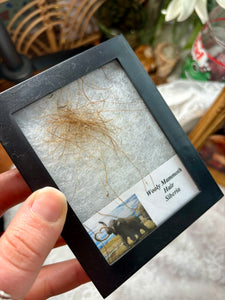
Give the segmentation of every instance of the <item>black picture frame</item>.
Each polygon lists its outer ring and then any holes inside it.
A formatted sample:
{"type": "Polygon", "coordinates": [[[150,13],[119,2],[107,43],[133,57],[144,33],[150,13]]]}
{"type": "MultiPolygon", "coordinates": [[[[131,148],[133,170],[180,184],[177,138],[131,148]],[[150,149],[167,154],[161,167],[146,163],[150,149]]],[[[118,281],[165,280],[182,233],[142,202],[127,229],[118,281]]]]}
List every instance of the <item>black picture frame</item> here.
{"type": "Polygon", "coordinates": [[[32,192],[45,186],[58,187],[55,183],[21,131],[14,118],[13,114],[34,102],[90,72],[114,60],[119,62],[158,124],[189,173],[199,190],[198,194],[182,208],[113,264],[109,265],[94,244],[87,232],[70,206],[69,205],[67,219],[62,233],[63,237],[103,297],[107,297],[111,293],[190,225],[222,197],[222,193],[215,182],[184,132],[168,107],[149,76],[126,41],[123,36],[117,36],[61,63],[11,88],[0,94],[0,141],[16,166],[30,187],[32,192]],[[76,228],[72,235],[71,228],[76,228]]]}

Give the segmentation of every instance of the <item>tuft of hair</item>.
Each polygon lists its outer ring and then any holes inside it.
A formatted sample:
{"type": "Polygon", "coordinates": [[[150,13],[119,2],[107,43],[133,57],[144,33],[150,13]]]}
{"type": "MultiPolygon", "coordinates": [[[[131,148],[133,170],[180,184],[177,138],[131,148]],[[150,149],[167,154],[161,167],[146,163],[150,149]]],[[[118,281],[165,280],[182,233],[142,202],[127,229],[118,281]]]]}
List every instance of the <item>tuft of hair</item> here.
{"type": "Polygon", "coordinates": [[[66,154],[88,150],[88,147],[99,148],[99,144],[102,144],[115,150],[116,150],[117,143],[113,137],[115,130],[111,124],[111,120],[107,120],[102,116],[102,112],[97,110],[91,110],[86,106],[71,108],[68,104],[63,106],[57,106],[57,112],[46,115],[47,129],[48,137],[47,142],[49,142],[56,145],[56,147],[61,149],[61,155],[66,154]]]}

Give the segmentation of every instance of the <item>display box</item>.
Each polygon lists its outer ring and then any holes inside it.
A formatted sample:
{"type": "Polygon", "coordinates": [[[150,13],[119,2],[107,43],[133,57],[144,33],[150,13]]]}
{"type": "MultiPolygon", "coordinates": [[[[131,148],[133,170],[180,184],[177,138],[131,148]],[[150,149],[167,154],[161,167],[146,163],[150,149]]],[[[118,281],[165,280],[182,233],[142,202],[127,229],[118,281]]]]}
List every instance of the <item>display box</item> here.
{"type": "Polygon", "coordinates": [[[52,186],[58,188],[65,193],[69,206],[67,218],[62,235],[65,240],[103,297],[111,293],[222,197],[220,190],[150,78],[123,36],[117,36],[23,82],[0,94],[0,141],[30,187],[34,191],[45,186],[52,186]]]}

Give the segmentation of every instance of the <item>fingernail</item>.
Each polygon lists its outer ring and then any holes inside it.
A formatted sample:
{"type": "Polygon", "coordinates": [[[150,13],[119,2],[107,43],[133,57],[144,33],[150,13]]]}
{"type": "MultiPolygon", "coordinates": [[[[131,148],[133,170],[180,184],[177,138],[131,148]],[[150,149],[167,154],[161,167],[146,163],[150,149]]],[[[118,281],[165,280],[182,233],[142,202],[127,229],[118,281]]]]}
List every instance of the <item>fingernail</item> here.
{"type": "Polygon", "coordinates": [[[65,207],[66,199],[63,193],[56,189],[49,187],[47,187],[42,189],[35,192],[34,197],[34,201],[32,205],[32,209],[33,213],[37,215],[43,219],[48,222],[55,222],[58,220],[62,213],[65,207]]]}

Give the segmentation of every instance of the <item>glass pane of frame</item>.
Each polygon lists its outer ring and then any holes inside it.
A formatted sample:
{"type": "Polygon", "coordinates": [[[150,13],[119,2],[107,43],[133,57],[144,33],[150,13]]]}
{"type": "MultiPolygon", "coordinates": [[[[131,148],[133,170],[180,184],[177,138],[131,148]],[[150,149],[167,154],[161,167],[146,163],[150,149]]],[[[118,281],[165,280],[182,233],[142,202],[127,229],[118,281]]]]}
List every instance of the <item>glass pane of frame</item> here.
{"type": "Polygon", "coordinates": [[[164,222],[189,201],[199,193],[198,189],[175,152],[118,61],[115,60],[107,64],[59,89],[43,98],[16,112],[14,116],[20,128],[57,185],[66,195],[69,203],[98,248],[109,264],[113,263],[117,260],[143,238],[164,222]]]}

